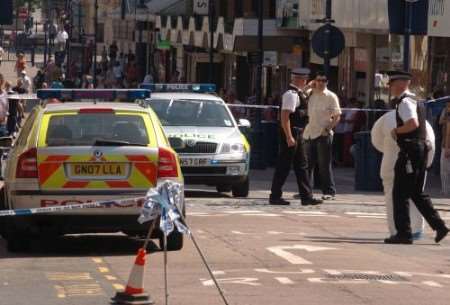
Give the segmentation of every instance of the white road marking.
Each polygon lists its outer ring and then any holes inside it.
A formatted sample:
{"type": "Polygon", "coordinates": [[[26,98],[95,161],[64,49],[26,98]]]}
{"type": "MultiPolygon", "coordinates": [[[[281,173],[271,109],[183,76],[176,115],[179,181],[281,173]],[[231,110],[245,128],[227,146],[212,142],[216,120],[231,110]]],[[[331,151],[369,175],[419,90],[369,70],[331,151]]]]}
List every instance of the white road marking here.
{"type": "Polygon", "coordinates": [[[410,272],[406,272],[396,271],[394,273],[400,276],[410,277],[415,276],[430,277],[441,278],[445,278],[450,279],[450,274],[434,274],[426,273],[410,272]]]}
{"type": "Polygon", "coordinates": [[[197,233],[201,234],[205,234],[206,232],[202,230],[197,230],[197,233]]]}
{"type": "Polygon", "coordinates": [[[271,231],[267,231],[267,234],[272,235],[300,235],[302,236],[307,235],[305,233],[301,232],[287,232],[271,231]]]}
{"type": "Polygon", "coordinates": [[[251,214],[262,213],[262,211],[254,210],[234,210],[230,211],[223,211],[224,213],[231,214],[251,214]]]}
{"type": "Polygon", "coordinates": [[[438,288],[442,288],[443,286],[440,284],[434,281],[423,281],[422,284],[432,287],[438,288]]]}
{"type": "Polygon", "coordinates": [[[295,265],[311,265],[313,263],[297,255],[295,255],[285,250],[304,250],[308,252],[313,252],[331,250],[335,250],[335,248],[324,247],[304,245],[298,244],[299,245],[287,246],[282,246],[268,247],[267,250],[280,257],[295,265]]]}
{"type": "Polygon", "coordinates": [[[256,272],[262,273],[277,274],[312,274],[316,272],[312,269],[300,269],[300,271],[272,271],[268,269],[263,268],[259,269],[258,268],[253,270],[256,272]]]}
{"type": "MultiPolygon", "coordinates": [[[[239,278],[229,278],[217,279],[218,282],[222,284],[235,284],[253,286],[261,286],[261,283],[258,283],[259,278],[246,278],[243,277],[239,278]]],[[[202,284],[207,287],[211,286],[215,286],[213,280],[204,280],[203,279],[202,284]]]]}
{"type": "Polygon", "coordinates": [[[277,214],[265,213],[257,214],[253,214],[247,213],[249,214],[245,213],[247,214],[243,214],[240,216],[252,216],[269,217],[280,217],[283,215],[277,214]]]}
{"type": "Polygon", "coordinates": [[[363,218],[368,219],[366,218],[375,219],[386,219],[386,216],[375,216],[363,215],[359,215],[361,216],[356,216],[356,218],[363,218]]]}
{"type": "Polygon", "coordinates": [[[237,235],[250,235],[250,233],[245,233],[240,231],[232,230],[231,233],[237,235]]]}
{"type": "Polygon", "coordinates": [[[319,214],[298,214],[295,216],[302,217],[318,217],[335,218],[340,218],[342,217],[338,215],[334,215],[324,214],[325,215],[319,214]]]}
{"type": "Polygon", "coordinates": [[[363,212],[348,212],[344,213],[347,215],[358,216],[356,215],[367,216],[385,216],[388,214],[384,213],[379,213],[363,212]]]}
{"type": "Polygon", "coordinates": [[[220,270],[216,270],[212,272],[214,273],[212,274],[217,275],[225,275],[225,271],[220,270]]]}
{"type": "Polygon", "coordinates": [[[330,215],[326,212],[320,211],[283,211],[284,214],[297,214],[314,215],[330,215]]]}
{"type": "Polygon", "coordinates": [[[293,285],[294,283],[293,281],[286,277],[275,277],[275,281],[276,280],[280,283],[284,285],[293,285]]]}
{"type": "Polygon", "coordinates": [[[328,278],[308,278],[308,281],[312,283],[324,283],[343,284],[368,284],[371,283],[367,280],[343,280],[328,278]]]}

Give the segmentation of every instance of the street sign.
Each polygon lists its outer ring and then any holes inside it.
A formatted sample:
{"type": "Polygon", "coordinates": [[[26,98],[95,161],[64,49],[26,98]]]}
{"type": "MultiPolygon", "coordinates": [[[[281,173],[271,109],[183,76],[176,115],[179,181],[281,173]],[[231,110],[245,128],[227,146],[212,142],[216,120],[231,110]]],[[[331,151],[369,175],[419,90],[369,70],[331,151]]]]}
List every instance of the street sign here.
{"type": "Polygon", "coordinates": [[[193,6],[194,14],[201,15],[208,15],[209,9],[209,0],[194,0],[193,6]]]}
{"type": "Polygon", "coordinates": [[[312,41],[312,47],[315,53],[322,58],[326,58],[326,52],[325,48],[326,42],[327,31],[329,31],[330,39],[330,44],[328,52],[328,58],[330,59],[338,56],[343,50],[345,46],[345,39],[344,35],[341,30],[334,26],[330,24],[326,24],[321,27],[313,34],[312,41]]]}
{"type": "Polygon", "coordinates": [[[18,11],[18,17],[22,19],[26,19],[28,16],[28,9],[25,7],[20,7],[18,11]]]}

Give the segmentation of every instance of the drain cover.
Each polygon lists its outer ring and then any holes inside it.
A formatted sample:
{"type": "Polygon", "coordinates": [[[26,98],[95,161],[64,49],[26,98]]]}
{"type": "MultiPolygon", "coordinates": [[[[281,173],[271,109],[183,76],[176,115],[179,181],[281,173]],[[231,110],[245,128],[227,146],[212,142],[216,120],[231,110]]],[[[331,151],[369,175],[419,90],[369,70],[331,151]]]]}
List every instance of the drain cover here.
{"type": "Polygon", "coordinates": [[[379,281],[388,281],[403,282],[408,281],[407,279],[398,275],[388,274],[382,274],[376,275],[378,274],[356,273],[348,273],[344,274],[337,274],[339,275],[331,274],[327,274],[327,277],[332,279],[341,280],[358,280],[379,281]]]}

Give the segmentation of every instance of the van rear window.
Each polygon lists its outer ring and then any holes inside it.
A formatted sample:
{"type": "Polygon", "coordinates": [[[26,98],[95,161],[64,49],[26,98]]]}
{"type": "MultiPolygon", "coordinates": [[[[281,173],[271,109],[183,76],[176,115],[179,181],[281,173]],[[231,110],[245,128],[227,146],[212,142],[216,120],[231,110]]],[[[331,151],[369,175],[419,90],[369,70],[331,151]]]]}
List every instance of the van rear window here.
{"type": "Polygon", "coordinates": [[[51,115],[46,135],[46,142],[47,146],[92,146],[99,142],[106,142],[136,145],[141,145],[145,146],[149,144],[149,138],[143,117],[139,115],[123,115],[112,113],[80,113],[73,115],[51,115]]]}

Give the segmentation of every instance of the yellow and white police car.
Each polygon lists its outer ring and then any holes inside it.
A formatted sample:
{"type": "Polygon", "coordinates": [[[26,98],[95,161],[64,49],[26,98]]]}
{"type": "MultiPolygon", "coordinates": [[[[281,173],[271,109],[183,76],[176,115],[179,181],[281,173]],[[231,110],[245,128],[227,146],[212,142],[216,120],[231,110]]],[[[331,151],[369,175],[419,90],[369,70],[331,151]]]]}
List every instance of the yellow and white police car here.
{"type": "MultiPolygon", "coordinates": [[[[62,206],[106,200],[117,201],[121,199],[143,198],[149,189],[156,186],[158,181],[167,180],[183,181],[178,156],[171,147],[164,133],[157,115],[144,103],[104,102],[114,100],[143,100],[151,95],[148,90],[56,90],[38,90],[38,97],[44,100],[55,99],[71,101],[60,103],[49,103],[33,108],[9,154],[4,172],[4,195],[0,203],[1,209],[25,209],[45,207],[62,206]],[[72,101],[86,100],[82,102],[72,101]]],[[[37,235],[48,237],[72,233],[111,232],[121,231],[130,235],[140,235],[147,231],[148,227],[141,226],[137,221],[143,199],[112,207],[70,210],[29,216],[2,217],[1,233],[8,241],[9,248],[13,251],[25,248],[29,240],[37,235]]],[[[183,236],[177,231],[169,235],[167,247],[171,250],[181,249],[183,244],[183,236]]],[[[157,231],[153,237],[162,239],[161,232],[157,231]]]]}
{"type": "Polygon", "coordinates": [[[249,179],[250,147],[246,138],[240,131],[238,127],[250,127],[250,121],[243,119],[236,122],[230,110],[224,101],[214,94],[216,87],[212,84],[142,84],[141,88],[152,90],[152,96],[148,100],[151,107],[157,114],[169,139],[182,139],[183,145],[176,149],[181,159],[181,167],[186,183],[195,184],[202,184],[216,187],[219,192],[226,192],[231,191],[234,197],[247,197],[249,192],[249,179]]]}

